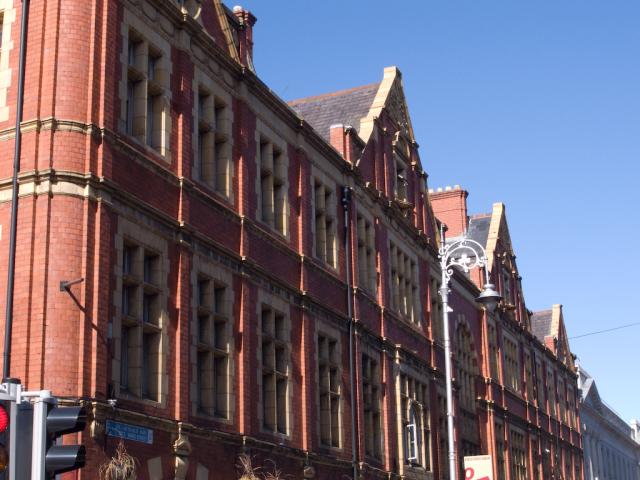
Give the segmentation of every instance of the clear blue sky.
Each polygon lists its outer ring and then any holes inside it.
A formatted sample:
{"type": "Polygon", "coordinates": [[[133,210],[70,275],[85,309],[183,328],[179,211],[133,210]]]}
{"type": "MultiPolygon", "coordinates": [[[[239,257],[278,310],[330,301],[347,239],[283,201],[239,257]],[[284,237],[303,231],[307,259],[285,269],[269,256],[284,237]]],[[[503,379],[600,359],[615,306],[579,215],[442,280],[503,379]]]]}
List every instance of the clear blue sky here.
{"type": "MultiPolygon", "coordinates": [[[[279,96],[287,100],[380,81],[384,66],[396,65],[401,69],[412,120],[430,187],[460,184],[469,191],[470,212],[490,211],[493,202],[504,201],[528,308],[538,311],[562,302],[569,336],[639,321],[637,269],[640,264],[640,222],[637,210],[640,192],[640,4],[638,0],[408,0],[401,2],[374,0],[245,0],[242,4],[259,18],[254,32],[256,71],[279,96]]],[[[640,326],[575,340],[570,345],[586,369],[595,377],[601,396],[625,418],[640,417],[640,382],[638,378],[640,326]]]]}

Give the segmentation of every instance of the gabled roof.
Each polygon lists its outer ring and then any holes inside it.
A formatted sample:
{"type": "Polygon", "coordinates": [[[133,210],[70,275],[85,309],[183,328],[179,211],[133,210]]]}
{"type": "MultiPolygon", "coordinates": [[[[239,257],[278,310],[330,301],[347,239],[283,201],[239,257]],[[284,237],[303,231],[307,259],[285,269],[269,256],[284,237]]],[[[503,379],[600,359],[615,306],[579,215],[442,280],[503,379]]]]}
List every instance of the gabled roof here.
{"type": "Polygon", "coordinates": [[[289,102],[290,106],[322,136],[328,141],[331,126],[338,124],[353,126],[359,133],[361,119],[367,115],[379,90],[380,82],[367,85],[316,96],[299,99],[289,102]]]}
{"type": "Polygon", "coordinates": [[[491,220],[491,214],[483,214],[472,216],[469,220],[469,224],[467,232],[467,236],[471,239],[486,247],[489,231],[491,220]]]}
{"type": "Polygon", "coordinates": [[[386,67],[384,73],[382,81],[345,90],[289,101],[289,106],[293,109],[321,135],[329,141],[330,126],[340,124],[354,127],[361,139],[367,143],[374,129],[373,125],[376,118],[380,117],[383,110],[388,112],[404,138],[410,142],[415,142],[414,134],[403,89],[401,72],[395,67],[386,67]]]}
{"type": "Polygon", "coordinates": [[[579,378],[579,384],[581,392],[582,403],[591,407],[619,433],[627,438],[634,439],[634,431],[632,425],[628,424],[617,412],[602,399],[598,391],[597,384],[590,374],[581,366],[578,368],[579,378]]]}
{"type": "Polygon", "coordinates": [[[556,304],[549,310],[539,311],[532,314],[530,319],[531,323],[531,332],[546,346],[554,353],[556,357],[572,370],[574,370],[574,365],[572,355],[570,349],[563,317],[562,305],[556,304]]]}
{"type": "Polygon", "coordinates": [[[579,372],[579,379],[581,391],[581,396],[584,402],[588,403],[595,407],[599,407],[601,401],[599,393],[595,382],[592,376],[580,365],[579,372]]]}
{"type": "Polygon", "coordinates": [[[544,344],[545,342],[545,337],[549,336],[553,336],[552,321],[552,310],[551,309],[547,310],[535,312],[531,315],[531,333],[536,337],[544,344]]]}

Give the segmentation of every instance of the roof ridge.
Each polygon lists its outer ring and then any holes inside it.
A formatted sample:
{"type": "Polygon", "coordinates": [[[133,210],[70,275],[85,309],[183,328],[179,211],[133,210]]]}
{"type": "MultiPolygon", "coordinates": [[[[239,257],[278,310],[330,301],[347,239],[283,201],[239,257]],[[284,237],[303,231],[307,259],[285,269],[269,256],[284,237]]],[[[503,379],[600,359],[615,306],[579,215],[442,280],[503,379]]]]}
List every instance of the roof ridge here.
{"type": "Polygon", "coordinates": [[[380,82],[375,82],[369,84],[350,88],[336,91],[313,96],[305,97],[288,101],[287,104],[290,106],[298,105],[303,103],[307,103],[327,98],[339,96],[380,85],[380,82]]]}
{"type": "Polygon", "coordinates": [[[492,216],[492,213],[490,213],[484,212],[486,213],[482,213],[474,214],[470,215],[470,220],[478,219],[489,218],[492,216]]]}

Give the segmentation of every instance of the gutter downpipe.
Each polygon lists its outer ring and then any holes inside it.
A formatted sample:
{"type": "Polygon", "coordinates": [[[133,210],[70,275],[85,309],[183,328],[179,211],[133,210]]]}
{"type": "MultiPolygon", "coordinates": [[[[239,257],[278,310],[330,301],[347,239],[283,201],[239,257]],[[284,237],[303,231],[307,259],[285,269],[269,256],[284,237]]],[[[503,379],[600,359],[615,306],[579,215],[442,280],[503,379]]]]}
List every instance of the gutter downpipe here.
{"type": "Polygon", "coordinates": [[[12,184],[12,197],[9,253],[7,286],[3,362],[3,379],[9,378],[10,372],[11,339],[13,318],[13,309],[14,291],[17,226],[18,200],[19,195],[18,188],[18,174],[20,167],[21,145],[21,127],[24,99],[24,86],[26,51],[26,41],[28,17],[29,0],[22,0],[22,10],[20,40],[20,53],[18,77],[18,87],[16,111],[15,144],[12,184]]]}
{"type": "Polygon", "coordinates": [[[349,212],[351,201],[351,188],[347,186],[342,186],[342,202],[344,214],[344,234],[346,266],[347,294],[347,311],[349,319],[349,358],[350,380],[350,387],[351,399],[350,403],[351,411],[351,428],[352,458],[353,480],[357,480],[358,476],[356,433],[356,419],[355,370],[354,348],[355,338],[355,320],[353,316],[353,299],[352,295],[353,289],[351,267],[350,218],[349,212]]]}

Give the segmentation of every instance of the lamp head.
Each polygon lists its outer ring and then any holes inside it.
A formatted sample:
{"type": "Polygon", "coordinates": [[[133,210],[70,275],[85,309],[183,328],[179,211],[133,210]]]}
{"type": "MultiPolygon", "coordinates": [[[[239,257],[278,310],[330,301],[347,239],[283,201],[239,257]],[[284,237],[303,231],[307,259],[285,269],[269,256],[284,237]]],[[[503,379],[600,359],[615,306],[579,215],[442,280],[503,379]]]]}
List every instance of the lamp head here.
{"type": "Polygon", "coordinates": [[[495,290],[495,286],[490,283],[486,283],[483,288],[482,292],[480,294],[476,299],[476,302],[481,303],[486,309],[490,313],[494,312],[498,304],[502,298],[500,294],[495,290]]]}

